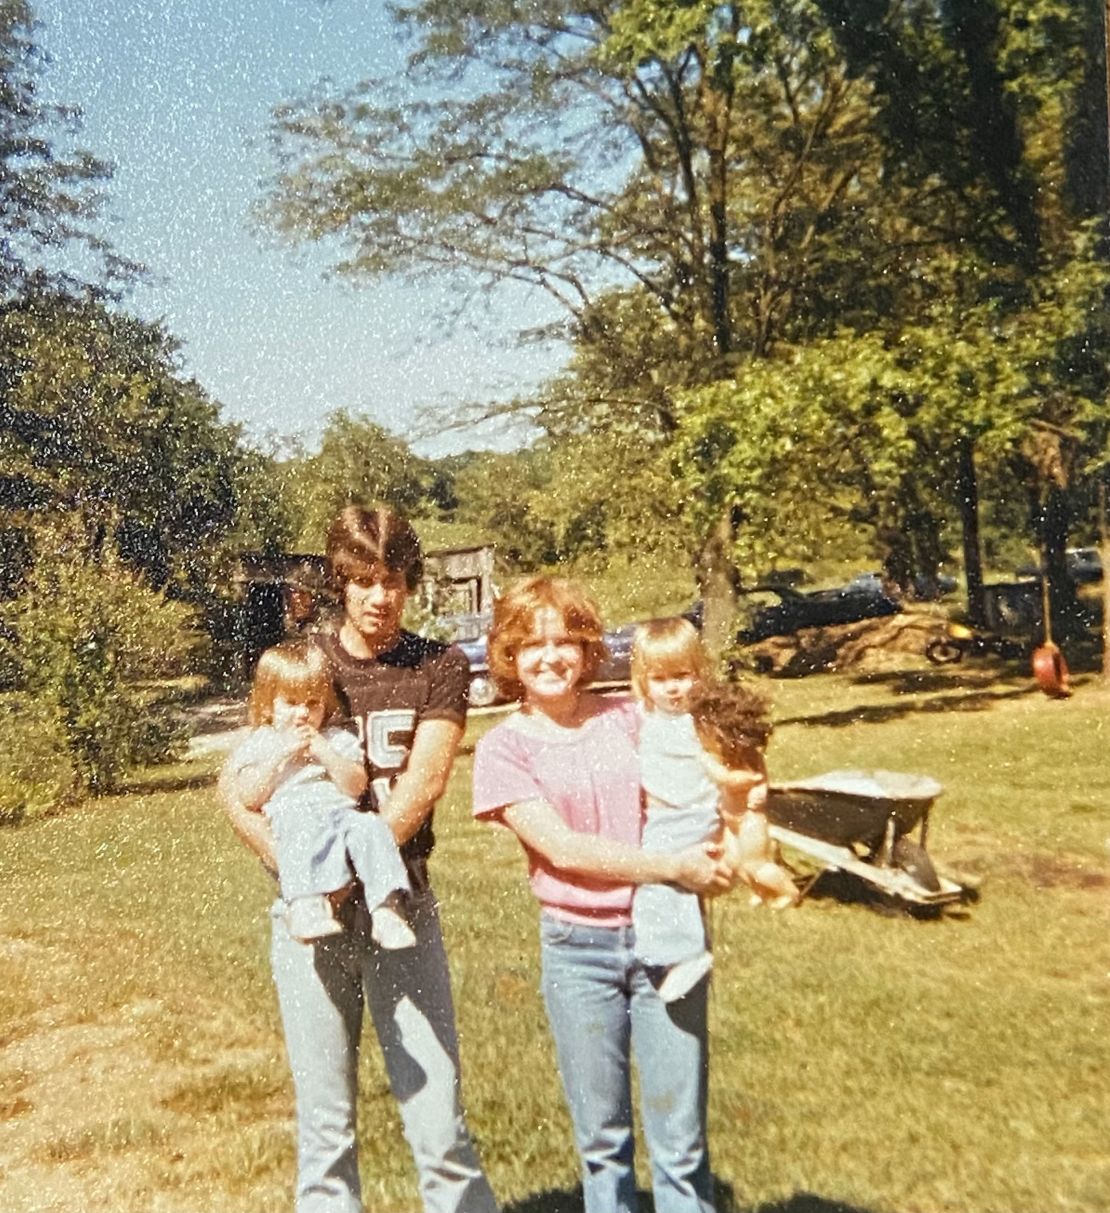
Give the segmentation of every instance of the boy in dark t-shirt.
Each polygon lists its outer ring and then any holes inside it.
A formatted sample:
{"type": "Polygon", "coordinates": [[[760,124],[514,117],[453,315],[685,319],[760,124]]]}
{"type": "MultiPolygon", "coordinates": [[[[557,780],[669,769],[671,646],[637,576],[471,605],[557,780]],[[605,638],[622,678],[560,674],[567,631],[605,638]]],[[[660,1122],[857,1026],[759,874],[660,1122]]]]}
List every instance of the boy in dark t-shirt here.
{"type": "MultiPolygon", "coordinates": [[[[376,812],[387,802],[396,777],[405,769],[417,725],[424,720],[445,720],[461,726],[465,724],[470,664],[460,650],[402,630],[394,647],[369,661],[352,656],[343,646],[336,632],[317,639],[335,671],[335,682],[345,714],[354,722],[362,743],[370,779],[365,805],[376,812]]],[[[433,813],[431,809],[413,836],[402,845],[402,854],[414,869],[430,855],[434,846],[433,813]]]]}
{"type": "MultiPolygon", "coordinates": [[[[460,1106],[458,1052],[453,1006],[436,900],[427,882],[427,858],[434,846],[431,813],[446,785],[465,723],[468,667],[463,653],[401,630],[401,614],[421,572],[421,546],[406,520],[384,506],[372,511],[348,506],[330,528],[327,549],[329,569],[344,606],[339,630],[318,640],[334,668],[336,688],[360,734],[370,777],[366,806],[381,813],[402,849],[413,890],[409,919],[418,943],[403,953],[382,949],[373,941],[367,910],[356,894],[338,912],[347,930],[310,945],[292,940],[284,930],[272,932],[272,963],[296,1094],[298,1130],[297,1213],[357,1213],[361,1208],[355,1129],[358,1048],[364,1006],[371,1014],[417,1170],[426,1213],[495,1213],[496,1205],[466,1128],[460,1106]]],[[[239,837],[273,870],[273,851],[264,819],[245,810],[232,783],[221,783],[227,813],[239,837]]]]}

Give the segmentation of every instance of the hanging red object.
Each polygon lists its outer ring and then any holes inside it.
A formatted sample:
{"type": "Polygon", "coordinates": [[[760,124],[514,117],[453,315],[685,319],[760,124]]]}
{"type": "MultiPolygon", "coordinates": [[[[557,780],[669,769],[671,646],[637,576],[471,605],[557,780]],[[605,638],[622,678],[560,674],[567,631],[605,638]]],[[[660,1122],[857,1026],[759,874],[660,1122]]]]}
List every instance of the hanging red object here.
{"type": "Polygon", "coordinates": [[[1069,683],[1069,673],[1067,664],[1062,652],[1055,643],[1049,641],[1035,649],[1032,657],[1033,675],[1040,689],[1051,698],[1068,698],[1072,693],[1069,683]]]}

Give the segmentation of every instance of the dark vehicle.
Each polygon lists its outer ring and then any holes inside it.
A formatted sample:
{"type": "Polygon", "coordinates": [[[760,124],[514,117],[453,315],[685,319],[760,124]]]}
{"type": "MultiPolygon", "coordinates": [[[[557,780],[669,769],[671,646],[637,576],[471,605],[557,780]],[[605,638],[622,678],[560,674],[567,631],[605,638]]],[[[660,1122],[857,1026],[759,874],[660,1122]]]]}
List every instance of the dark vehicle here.
{"type": "Polygon", "coordinates": [[[483,634],[472,640],[461,640],[456,642],[468,659],[470,666],[469,701],[471,707],[477,708],[488,707],[495,703],[499,696],[495,685],[488,669],[487,636],[483,634]]]}
{"type": "MultiPolygon", "coordinates": [[[[1103,572],[1100,552],[1097,547],[1066,548],[1065,557],[1066,571],[1074,584],[1087,584],[1101,581],[1103,572]]],[[[1029,564],[1021,566],[1015,570],[1016,576],[1023,578],[1041,578],[1041,568],[1037,565],[1029,564]]]]}
{"type": "Polygon", "coordinates": [[[900,613],[900,605],[880,591],[872,588],[842,588],[801,593],[781,586],[758,586],[747,594],[749,614],[747,624],[738,631],[738,640],[744,644],[752,644],[773,636],[788,635],[806,628],[825,627],[900,613]]]}
{"type": "Polygon", "coordinates": [[[1073,581],[1078,584],[1091,583],[1101,581],[1103,573],[1100,553],[1098,548],[1094,547],[1068,548],[1065,554],[1067,570],[1073,581]]]}
{"type": "MultiPolygon", "coordinates": [[[[950,575],[938,573],[935,578],[929,578],[919,575],[914,578],[912,584],[913,595],[917,600],[931,601],[951,593],[957,588],[957,580],[950,575]]],[[[882,574],[876,570],[857,573],[843,588],[847,592],[870,592],[880,594],[885,594],[882,574]]]]}

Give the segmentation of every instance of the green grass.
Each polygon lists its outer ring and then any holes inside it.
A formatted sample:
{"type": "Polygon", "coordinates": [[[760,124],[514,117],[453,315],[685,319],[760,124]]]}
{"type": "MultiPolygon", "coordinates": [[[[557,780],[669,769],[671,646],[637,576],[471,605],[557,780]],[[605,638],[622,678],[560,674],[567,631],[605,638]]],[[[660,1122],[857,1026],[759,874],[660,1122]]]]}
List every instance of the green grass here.
{"type": "MultiPolygon", "coordinates": [[[[980,902],[934,920],[882,916],[859,904],[819,897],[778,916],[729,897],[713,906],[717,961],[712,998],[711,1144],[724,1207],[766,1213],[1066,1213],[1110,1209],[1110,858],[1110,763],[1106,760],[1110,694],[1088,681],[1071,700],[1057,703],[973,669],[768,683],[778,723],[769,760],[776,778],[847,766],[882,766],[931,774],[947,786],[934,811],[929,851],[941,867],[976,879],[980,902]]],[[[294,1167],[291,1094],[267,962],[269,884],[217,814],[207,767],[153,773],[128,794],[0,832],[0,1129],[8,1135],[0,1208],[35,1210],[43,1168],[71,1178],[82,1208],[257,1211],[288,1208],[294,1167]]],[[[440,893],[457,998],[468,1114],[498,1196],[521,1213],[557,1213],[577,1184],[577,1167],[539,997],[535,908],[524,884],[524,860],[509,835],[468,818],[469,753],[463,754],[438,816],[434,880],[440,893]]],[[[367,1210],[384,1213],[418,1206],[410,1166],[376,1047],[364,1049],[360,1113],[367,1210]]]]}

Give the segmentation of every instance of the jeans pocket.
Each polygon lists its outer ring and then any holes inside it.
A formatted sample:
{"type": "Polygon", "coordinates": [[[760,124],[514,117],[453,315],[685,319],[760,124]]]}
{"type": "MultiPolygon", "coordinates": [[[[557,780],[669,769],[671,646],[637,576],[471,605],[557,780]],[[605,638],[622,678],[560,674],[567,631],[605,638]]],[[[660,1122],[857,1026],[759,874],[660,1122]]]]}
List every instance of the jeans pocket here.
{"type": "Polygon", "coordinates": [[[555,945],[565,945],[571,942],[574,935],[575,925],[567,921],[559,919],[545,912],[541,914],[541,941],[546,944],[555,945]]]}

